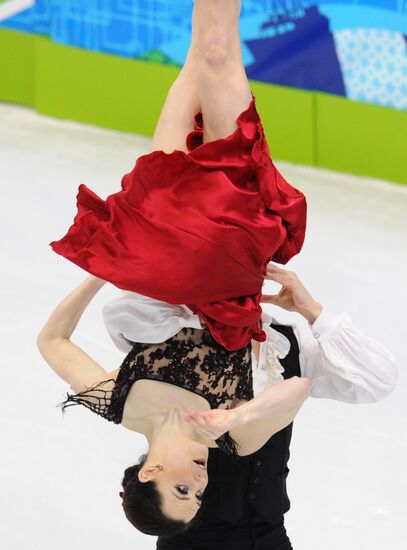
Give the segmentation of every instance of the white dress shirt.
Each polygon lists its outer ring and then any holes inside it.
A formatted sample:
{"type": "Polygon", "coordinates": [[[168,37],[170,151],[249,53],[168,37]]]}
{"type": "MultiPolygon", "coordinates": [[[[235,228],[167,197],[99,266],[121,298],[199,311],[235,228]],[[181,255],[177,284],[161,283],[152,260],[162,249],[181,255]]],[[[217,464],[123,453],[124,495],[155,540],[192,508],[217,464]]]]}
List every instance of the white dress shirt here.
{"type": "MultiPolygon", "coordinates": [[[[335,315],[324,308],[313,324],[279,322],[275,317],[263,311],[261,319],[263,329],[267,335],[266,341],[260,343],[258,362],[252,349],[254,392],[256,396],[270,385],[282,381],[284,369],[279,360],[287,355],[291,344],[284,335],[270,327],[270,323],[292,326],[299,345],[299,356],[301,376],[309,378],[311,382],[310,396],[337,400],[350,403],[368,403],[378,401],[389,395],[397,383],[398,369],[394,357],[380,342],[365,335],[354,327],[348,313],[335,315]]],[[[173,336],[183,327],[203,328],[198,317],[186,305],[172,305],[134,292],[122,291],[120,296],[109,302],[103,307],[103,316],[105,325],[116,346],[122,351],[130,352],[133,342],[152,343],[162,342],[173,336]]]]}

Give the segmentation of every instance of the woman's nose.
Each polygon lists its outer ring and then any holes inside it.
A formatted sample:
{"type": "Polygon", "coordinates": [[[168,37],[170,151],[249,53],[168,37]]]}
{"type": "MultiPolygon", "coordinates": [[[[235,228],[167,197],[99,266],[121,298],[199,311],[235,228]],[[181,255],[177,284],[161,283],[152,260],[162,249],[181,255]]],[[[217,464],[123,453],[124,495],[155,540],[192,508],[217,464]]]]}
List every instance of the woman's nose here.
{"type": "Polygon", "coordinates": [[[195,473],[195,480],[199,482],[199,483],[206,482],[207,478],[206,474],[202,473],[195,473]]]}

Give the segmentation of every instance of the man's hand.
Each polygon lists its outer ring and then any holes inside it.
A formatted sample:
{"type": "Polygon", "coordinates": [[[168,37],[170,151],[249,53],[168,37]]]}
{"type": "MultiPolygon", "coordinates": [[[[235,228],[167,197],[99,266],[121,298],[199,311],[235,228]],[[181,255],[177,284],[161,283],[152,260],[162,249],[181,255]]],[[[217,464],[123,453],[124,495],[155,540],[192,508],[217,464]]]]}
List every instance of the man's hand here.
{"type": "Polygon", "coordinates": [[[278,267],[272,263],[267,264],[267,273],[265,278],[275,281],[283,286],[277,295],[268,295],[262,294],[261,302],[266,303],[271,303],[289,311],[294,311],[299,313],[305,317],[311,324],[315,321],[323,309],[322,305],[315,300],[303,285],[295,273],[278,267]]]}

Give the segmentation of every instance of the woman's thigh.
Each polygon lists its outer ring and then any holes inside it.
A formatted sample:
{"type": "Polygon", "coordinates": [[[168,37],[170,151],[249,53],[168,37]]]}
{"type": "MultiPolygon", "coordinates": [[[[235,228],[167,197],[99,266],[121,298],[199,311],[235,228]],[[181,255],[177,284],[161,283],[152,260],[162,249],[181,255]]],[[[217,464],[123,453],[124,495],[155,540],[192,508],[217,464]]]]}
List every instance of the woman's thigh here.
{"type": "Polygon", "coordinates": [[[200,109],[199,101],[196,90],[196,83],[193,77],[188,74],[179,76],[172,85],[168,93],[161,112],[151,141],[150,150],[162,150],[167,153],[172,153],[175,149],[187,152],[186,143],[186,135],[193,130],[194,124],[194,116],[200,109]]]}
{"type": "Polygon", "coordinates": [[[203,115],[204,129],[203,142],[209,141],[227,136],[237,128],[236,120],[239,114],[248,107],[251,97],[251,91],[243,63],[239,33],[239,20],[241,0],[194,0],[199,19],[199,33],[197,55],[197,77],[199,97],[203,115]]]}

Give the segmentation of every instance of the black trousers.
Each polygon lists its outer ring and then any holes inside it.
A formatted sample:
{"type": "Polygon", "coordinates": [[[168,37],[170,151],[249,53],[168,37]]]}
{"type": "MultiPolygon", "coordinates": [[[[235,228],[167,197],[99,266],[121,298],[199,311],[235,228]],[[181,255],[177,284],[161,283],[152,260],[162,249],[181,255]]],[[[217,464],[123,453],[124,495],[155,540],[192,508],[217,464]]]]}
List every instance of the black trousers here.
{"type": "Polygon", "coordinates": [[[214,522],[198,524],[190,527],[186,532],[170,537],[159,537],[157,541],[157,550],[280,550],[293,550],[291,543],[283,523],[273,526],[265,522],[255,514],[252,518],[244,520],[236,525],[224,522],[214,522]]]}

